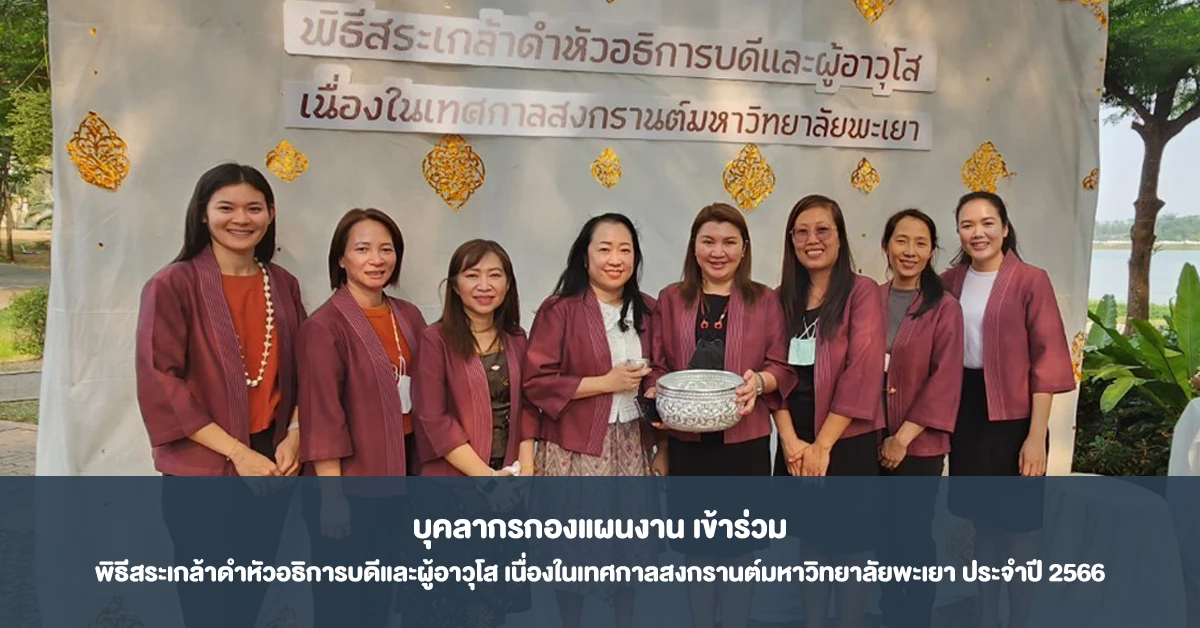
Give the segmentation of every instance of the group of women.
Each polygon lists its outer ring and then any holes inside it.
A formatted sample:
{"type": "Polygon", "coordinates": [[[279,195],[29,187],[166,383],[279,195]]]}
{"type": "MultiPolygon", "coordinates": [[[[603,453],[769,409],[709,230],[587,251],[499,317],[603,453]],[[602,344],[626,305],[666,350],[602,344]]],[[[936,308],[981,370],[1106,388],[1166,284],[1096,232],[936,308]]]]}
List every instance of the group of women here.
{"type": "MultiPolygon", "coordinates": [[[[720,202],[700,209],[691,226],[681,279],[652,298],[638,286],[644,257],[633,221],[615,212],[590,218],[569,249],[565,268],[551,296],[542,303],[527,335],[521,325],[516,274],[505,248],[493,241],[471,240],[454,251],[446,273],[442,316],[429,325],[415,305],[385,293],[400,281],[405,244],[400,228],[384,211],[355,208],[344,215],[334,231],[328,257],[331,297],[307,316],[296,279],[274,262],[276,207],[270,185],[253,167],[226,163],[202,175],[188,207],[183,250],[144,287],[137,336],[138,399],[160,472],[171,475],[463,476],[941,475],[949,453],[949,475],[1044,475],[1051,397],[1076,386],[1064,331],[1048,274],[1022,261],[1006,206],[994,193],[964,195],[954,210],[962,251],[941,277],[933,269],[938,243],[935,222],[920,210],[906,209],[888,219],[881,242],[890,278],[883,285],[856,273],[842,209],[833,199],[813,194],[796,202],[785,224],[781,282],[775,290],[753,281],[751,236],[741,212],[720,202]],[[665,430],[651,412],[657,379],[672,371],[703,368],[739,373],[740,422],[721,433],[693,434],[665,430]]],[[[998,509],[994,502],[951,492],[951,510],[976,521],[976,557],[984,561],[1021,544],[1042,518],[1037,508],[998,509]]],[[[389,502],[387,494],[345,494],[340,483],[325,483],[305,507],[316,556],[345,538],[352,522],[389,502]]],[[[718,606],[724,627],[744,626],[750,609],[745,587],[692,590],[694,625],[711,626],[718,606]]],[[[926,586],[895,587],[884,590],[885,626],[928,625],[933,592],[926,586]]],[[[903,561],[934,563],[929,528],[935,493],[904,496],[910,522],[903,561]]],[[[852,583],[839,592],[838,622],[857,622],[866,595],[852,583]]],[[[809,585],[804,594],[809,627],[825,625],[829,590],[809,585]]],[[[582,594],[563,590],[558,597],[564,625],[579,626],[582,594]]],[[[335,625],[340,596],[315,596],[316,626],[335,625]]],[[[634,591],[621,588],[612,597],[619,626],[630,626],[634,591]]],[[[870,547],[823,547],[817,541],[814,552],[830,560],[853,558],[870,547]]],[[[1026,591],[1010,590],[1010,626],[1028,614],[1026,591]]],[[[506,483],[489,482],[484,491],[495,505],[517,501],[506,483]]],[[[998,616],[999,588],[983,587],[984,622],[998,616]]]]}

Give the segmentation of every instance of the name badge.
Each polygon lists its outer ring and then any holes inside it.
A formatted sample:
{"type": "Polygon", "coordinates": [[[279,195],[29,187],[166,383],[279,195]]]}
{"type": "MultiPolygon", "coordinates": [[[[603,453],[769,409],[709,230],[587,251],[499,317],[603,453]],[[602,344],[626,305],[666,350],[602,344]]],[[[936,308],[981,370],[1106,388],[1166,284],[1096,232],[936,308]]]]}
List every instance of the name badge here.
{"type": "Polygon", "coordinates": [[[406,414],[410,413],[412,408],[411,387],[411,377],[407,375],[401,375],[397,382],[397,386],[402,408],[402,412],[406,414]]]}
{"type": "Polygon", "coordinates": [[[800,338],[796,337],[791,339],[789,349],[788,362],[793,365],[800,366],[811,366],[815,364],[816,350],[816,338],[800,338]]]}

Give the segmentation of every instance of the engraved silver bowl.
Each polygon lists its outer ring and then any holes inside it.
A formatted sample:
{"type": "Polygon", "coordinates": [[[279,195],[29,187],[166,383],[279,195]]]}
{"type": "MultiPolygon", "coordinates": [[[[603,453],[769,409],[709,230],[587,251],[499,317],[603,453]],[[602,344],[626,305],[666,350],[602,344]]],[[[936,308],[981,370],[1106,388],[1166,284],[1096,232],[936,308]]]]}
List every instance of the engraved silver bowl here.
{"type": "Polygon", "coordinates": [[[736,425],[742,417],[738,415],[739,406],[736,400],[736,389],[743,384],[743,379],[730,371],[698,370],[676,371],[661,377],[657,382],[656,409],[665,426],[680,431],[698,433],[722,431],[736,425]]]}

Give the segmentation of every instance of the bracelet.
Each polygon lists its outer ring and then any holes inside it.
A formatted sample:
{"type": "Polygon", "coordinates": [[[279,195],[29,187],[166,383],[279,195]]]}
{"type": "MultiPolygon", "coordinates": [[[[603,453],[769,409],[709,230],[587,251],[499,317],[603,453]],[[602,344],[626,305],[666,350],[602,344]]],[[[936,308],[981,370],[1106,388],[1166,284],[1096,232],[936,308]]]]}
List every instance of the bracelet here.
{"type": "Polygon", "coordinates": [[[301,429],[299,423],[293,423],[288,425],[287,431],[293,431],[301,429]]]}
{"type": "Polygon", "coordinates": [[[229,451],[225,456],[228,461],[232,461],[232,456],[234,452],[238,447],[241,443],[235,439],[234,443],[231,447],[229,451]]]}
{"type": "Polygon", "coordinates": [[[758,381],[757,394],[761,396],[765,390],[765,380],[761,373],[755,371],[755,375],[758,381]]]}

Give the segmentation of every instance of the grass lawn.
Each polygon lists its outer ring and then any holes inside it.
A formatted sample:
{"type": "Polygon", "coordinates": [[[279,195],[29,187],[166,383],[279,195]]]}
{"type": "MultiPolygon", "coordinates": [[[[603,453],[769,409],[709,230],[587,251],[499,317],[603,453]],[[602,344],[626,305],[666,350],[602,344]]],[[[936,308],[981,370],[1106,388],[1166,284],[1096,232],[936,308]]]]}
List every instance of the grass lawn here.
{"type": "Polygon", "coordinates": [[[32,356],[27,355],[20,352],[14,347],[15,339],[15,332],[13,324],[11,311],[6,308],[0,310],[0,362],[15,362],[30,361],[36,359],[32,356]]]}
{"type": "Polygon", "coordinates": [[[0,403],[0,420],[36,424],[38,421],[39,401],[35,400],[25,401],[6,402],[0,403]]]}

